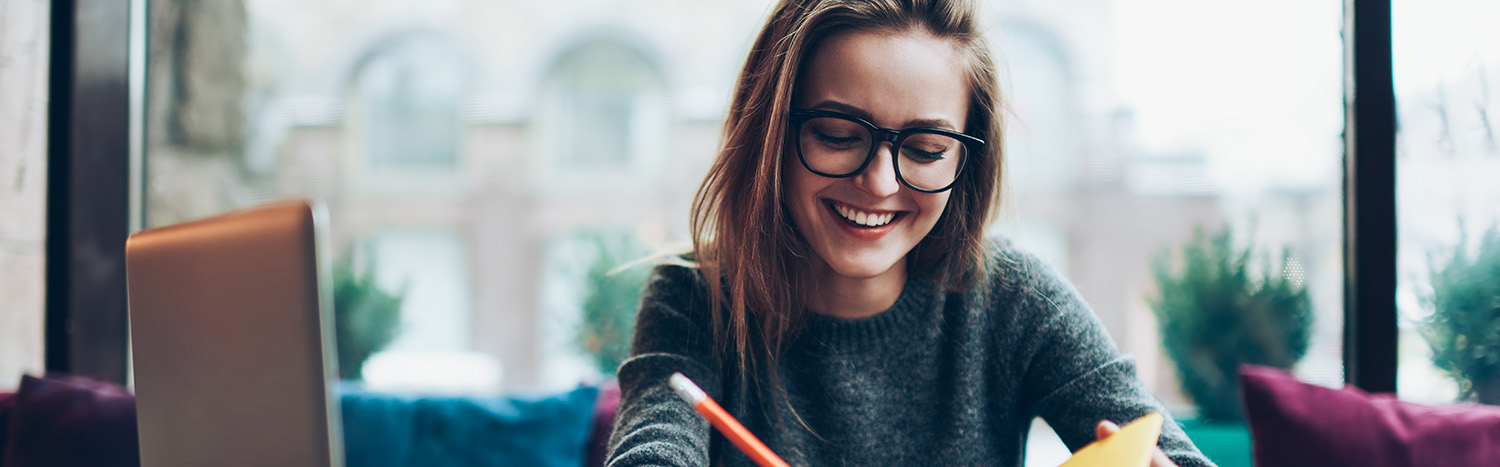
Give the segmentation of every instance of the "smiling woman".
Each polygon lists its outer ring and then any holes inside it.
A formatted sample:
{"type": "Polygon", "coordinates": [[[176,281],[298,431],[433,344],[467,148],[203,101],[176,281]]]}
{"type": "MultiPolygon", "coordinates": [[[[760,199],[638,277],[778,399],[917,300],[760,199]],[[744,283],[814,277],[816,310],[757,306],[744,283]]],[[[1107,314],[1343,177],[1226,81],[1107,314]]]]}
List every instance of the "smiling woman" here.
{"type": "MultiPolygon", "coordinates": [[[[1133,358],[1121,355],[1097,318],[1067,281],[1007,239],[984,237],[1000,199],[1002,137],[995,66],[976,24],[976,3],[939,0],[785,0],[774,9],[746,61],[725,127],[724,143],[697,196],[692,211],[694,250],[681,264],[659,266],[641,304],[632,355],[618,371],[623,393],[609,465],[750,465],[751,459],[709,434],[708,423],[674,397],[668,375],[685,374],[791,465],[1021,465],[1032,417],[1040,415],[1075,449],[1114,432],[1111,420],[1124,422],[1164,409],[1137,378],[1133,358]]],[[[1167,423],[1152,465],[1211,466],[1174,423],[1167,423]]]]}

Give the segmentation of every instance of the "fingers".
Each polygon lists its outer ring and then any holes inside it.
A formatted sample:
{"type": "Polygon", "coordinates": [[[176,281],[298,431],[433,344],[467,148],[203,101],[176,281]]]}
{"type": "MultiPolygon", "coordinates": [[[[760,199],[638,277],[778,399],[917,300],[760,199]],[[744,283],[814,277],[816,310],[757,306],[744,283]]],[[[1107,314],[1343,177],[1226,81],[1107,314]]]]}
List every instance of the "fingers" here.
{"type": "Polygon", "coordinates": [[[1150,466],[1153,467],[1179,467],[1158,447],[1153,454],[1150,466]]]}
{"type": "Polygon", "coordinates": [[[1120,427],[1116,424],[1108,420],[1102,420],[1096,427],[1096,439],[1102,440],[1120,431],[1120,427]]]}

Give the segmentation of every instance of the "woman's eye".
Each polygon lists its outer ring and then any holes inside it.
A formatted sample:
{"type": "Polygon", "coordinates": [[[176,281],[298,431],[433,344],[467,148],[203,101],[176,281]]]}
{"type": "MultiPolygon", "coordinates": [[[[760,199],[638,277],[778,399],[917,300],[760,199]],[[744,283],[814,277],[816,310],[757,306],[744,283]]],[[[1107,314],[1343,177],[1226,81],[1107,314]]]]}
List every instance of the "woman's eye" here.
{"type": "Polygon", "coordinates": [[[814,138],[826,146],[835,149],[849,149],[854,148],[860,145],[861,138],[858,136],[839,136],[831,135],[815,129],[813,132],[814,138]]]}
{"type": "Polygon", "coordinates": [[[903,155],[916,162],[935,162],[943,159],[949,148],[943,147],[922,148],[910,146],[903,146],[901,151],[903,155]]]}

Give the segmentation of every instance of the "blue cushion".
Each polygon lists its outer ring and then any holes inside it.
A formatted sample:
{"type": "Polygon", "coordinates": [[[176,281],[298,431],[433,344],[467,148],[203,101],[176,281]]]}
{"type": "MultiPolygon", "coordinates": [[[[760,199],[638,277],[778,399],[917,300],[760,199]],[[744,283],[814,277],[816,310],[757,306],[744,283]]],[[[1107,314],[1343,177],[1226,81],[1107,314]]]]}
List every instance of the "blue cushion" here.
{"type": "Polygon", "coordinates": [[[583,464],[586,442],[598,388],[582,386],[569,392],[545,396],[507,397],[409,397],[346,389],[342,395],[342,414],[347,467],[446,466],[500,466],[577,467],[583,464]]]}

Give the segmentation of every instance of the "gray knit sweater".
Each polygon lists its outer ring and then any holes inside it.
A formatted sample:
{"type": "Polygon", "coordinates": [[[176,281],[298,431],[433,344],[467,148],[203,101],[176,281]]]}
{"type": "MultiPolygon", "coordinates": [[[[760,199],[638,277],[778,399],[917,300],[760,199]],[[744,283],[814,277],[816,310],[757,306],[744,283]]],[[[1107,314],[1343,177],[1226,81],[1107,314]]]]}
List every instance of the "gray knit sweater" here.
{"type": "MultiPolygon", "coordinates": [[[[1021,466],[1031,418],[1041,415],[1073,451],[1094,440],[1094,426],[1102,419],[1124,422],[1163,408],[1136,377],[1133,358],[1122,354],[1075,289],[1036,258],[1001,240],[993,242],[991,278],[969,293],[944,293],[923,277],[911,276],[892,308],[869,318],[846,320],[809,313],[809,323],[781,359],[778,371],[785,394],[774,402],[740,381],[737,366],[713,360],[706,288],[696,269],[673,265],[659,266],[649,285],[639,313],[632,355],[617,371],[623,393],[609,450],[607,466],[706,466],[710,464],[749,467],[753,464],[667,387],[668,375],[682,371],[792,466],[1021,466]]],[[[1169,417],[1160,440],[1160,447],[1181,467],[1211,466],[1169,417]]]]}

